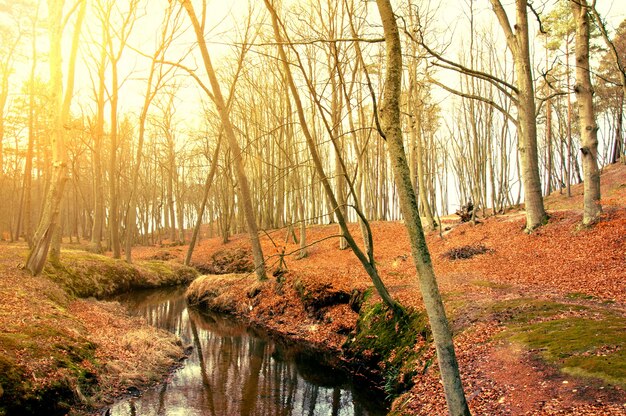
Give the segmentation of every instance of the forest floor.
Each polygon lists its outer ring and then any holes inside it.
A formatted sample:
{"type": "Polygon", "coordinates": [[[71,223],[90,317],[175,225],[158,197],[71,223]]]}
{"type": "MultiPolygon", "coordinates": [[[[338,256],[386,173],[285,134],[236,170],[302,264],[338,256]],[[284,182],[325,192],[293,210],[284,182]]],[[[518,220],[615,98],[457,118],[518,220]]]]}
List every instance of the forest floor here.
{"type": "MultiPolygon", "coordinates": [[[[580,227],[582,186],[573,186],[570,199],[556,192],[545,200],[551,220],[532,234],[523,233],[524,211],[512,211],[494,217],[480,218],[478,224],[462,223],[454,216],[442,218],[442,231],[428,232],[427,239],[444,302],[451,321],[464,386],[473,415],[626,415],[626,170],[626,165],[611,165],[602,173],[603,213],[598,223],[588,228],[580,227]]],[[[195,276],[180,266],[187,246],[153,246],[134,249],[137,267],[77,250],[64,250],[61,267],[47,267],[48,279],[31,277],[18,267],[24,262],[25,246],[0,244],[0,414],[30,407],[33,414],[53,414],[41,404],[55,402],[58,415],[80,400],[92,406],[156,381],[181,357],[182,345],[172,336],[127,317],[117,304],[86,299],[136,287],[187,282],[195,276]]],[[[239,274],[196,278],[188,293],[198,301],[210,299],[212,307],[228,311],[282,335],[336,352],[348,365],[357,358],[378,367],[386,389],[395,395],[392,413],[408,415],[446,415],[444,396],[427,330],[420,329],[409,339],[411,352],[393,347],[382,358],[379,345],[354,352],[355,343],[383,338],[376,321],[392,321],[390,314],[375,308],[378,297],[370,294],[371,282],[350,250],[338,250],[338,225],[307,226],[308,256],[297,260],[298,244],[286,241],[287,229],[268,231],[262,240],[270,274],[275,272],[282,252],[287,271],[258,284],[252,272],[247,236],[237,235],[224,245],[219,238],[203,238],[194,254],[192,264],[202,272],[239,274]],[[411,356],[410,366],[398,364],[397,356],[411,356]],[[366,326],[377,329],[357,340],[366,326]]],[[[372,222],[376,265],[392,295],[410,310],[422,311],[423,307],[404,224],[396,222],[372,222]]]]}
{"type": "Polygon", "coordinates": [[[0,415],[53,415],[79,414],[110,403],[114,398],[133,393],[160,381],[177,366],[185,355],[184,347],[176,336],[166,331],[157,329],[136,318],[129,317],[127,311],[116,302],[99,301],[94,298],[100,298],[133,288],[155,287],[188,283],[197,276],[197,272],[180,264],[152,261],[129,265],[122,261],[77,250],[63,250],[61,263],[57,265],[47,264],[42,277],[34,277],[20,268],[26,257],[26,245],[2,244],[0,248],[0,415]]]}
{"type": "MultiPolygon", "coordinates": [[[[545,200],[551,220],[532,234],[525,234],[523,210],[480,219],[478,224],[462,223],[454,217],[442,218],[444,232],[429,232],[427,239],[444,302],[451,321],[464,387],[473,415],[626,415],[626,210],[626,165],[613,165],[606,168],[602,175],[603,213],[597,225],[581,228],[582,186],[573,186],[571,198],[556,192],[545,200]]],[[[307,227],[308,257],[297,260],[298,244],[286,241],[287,229],[271,231],[261,240],[266,258],[270,255],[269,272],[276,271],[279,256],[284,250],[287,272],[263,284],[255,283],[253,273],[201,278],[192,285],[190,296],[197,301],[208,301],[212,308],[228,311],[290,337],[304,340],[345,354],[346,341],[353,341],[360,316],[353,307],[354,293],[362,293],[372,284],[351,251],[338,249],[338,238],[327,238],[338,233],[337,225],[307,227]]],[[[422,310],[422,302],[404,225],[397,222],[372,222],[376,265],[392,295],[407,307],[422,310]]],[[[394,414],[419,415],[447,414],[437,366],[429,366],[435,351],[429,346],[410,374],[412,387],[394,399],[394,414]]],[[[242,234],[223,245],[220,238],[203,239],[193,255],[193,264],[203,272],[218,273],[250,271],[249,242],[242,234]]],[[[139,248],[134,254],[144,258],[183,258],[187,246],[139,248]]],[[[399,375],[382,369],[386,378],[399,375]]],[[[369,304],[378,299],[372,295],[369,304]]]]}

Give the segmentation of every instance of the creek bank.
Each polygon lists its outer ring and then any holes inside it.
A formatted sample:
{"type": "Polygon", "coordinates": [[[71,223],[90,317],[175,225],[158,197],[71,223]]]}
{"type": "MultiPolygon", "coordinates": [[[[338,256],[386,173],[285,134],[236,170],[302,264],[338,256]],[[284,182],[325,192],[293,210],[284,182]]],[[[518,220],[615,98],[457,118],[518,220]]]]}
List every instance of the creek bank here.
{"type": "Polygon", "coordinates": [[[349,289],[299,278],[292,273],[281,274],[279,281],[271,280],[260,282],[250,274],[204,275],[193,281],[185,294],[189,305],[200,309],[229,314],[286,342],[302,345],[331,365],[347,371],[355,378],[365,382],[382,391],[390,398],[408,390],[412,385],[415,374],[429,367],[431,360],[430,348],[431,338],[424,312],[408,310],[403,317],[394,316],[381,302],[372,289],[365,286],[356,286],[349,289]]]}
{"type": "Polygon", "coordinates": [[[25,249],[19,246],[2,245],[0,252],[0,415],[60,415],[85,413],[111,402],[113,398],[142,389],[159,381],[175,367],[185,355],[184,347],[178,338],[167,332],[149,326],[143,320],[128,316],[126,310],[117,303],[98,300],[112,294],[136,288],[167,286],[188,282],[196,276],[195,270],[171,263],[152,261],[129,265],[122,261],[79,251],[63,251],[60,264],[48,264],[43,275],[35,278],[18,268],[15,259],[25,258],[25,249]]]}

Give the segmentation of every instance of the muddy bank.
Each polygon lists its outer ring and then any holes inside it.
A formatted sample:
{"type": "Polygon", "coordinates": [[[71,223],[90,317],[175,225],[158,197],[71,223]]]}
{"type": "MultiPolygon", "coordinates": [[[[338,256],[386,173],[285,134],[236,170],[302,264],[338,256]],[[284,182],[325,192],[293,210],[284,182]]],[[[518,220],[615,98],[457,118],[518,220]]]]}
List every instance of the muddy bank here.
{"type": "Polygon", "coordinates": [[[143,262],[136,266],[101,256],[75,251],[63,252],[61,264],[47,266],[44,275],[34,278],[20,269],[17,259],[25,258],[24,248],[4,245],[0,249],[0,415],[29,414],[61,415],[69,413],[80,414],[108,403],[115,397],[141,389],[160,380],[184,357],[184,347],[176,337],[165,331],[155,329],[139,319],[129,317],[124,309],[116,302],[99,301],[94,299],[138,287],[154,287],[189,282],[197,274],[191,269],[165,262],[143,262]]]}

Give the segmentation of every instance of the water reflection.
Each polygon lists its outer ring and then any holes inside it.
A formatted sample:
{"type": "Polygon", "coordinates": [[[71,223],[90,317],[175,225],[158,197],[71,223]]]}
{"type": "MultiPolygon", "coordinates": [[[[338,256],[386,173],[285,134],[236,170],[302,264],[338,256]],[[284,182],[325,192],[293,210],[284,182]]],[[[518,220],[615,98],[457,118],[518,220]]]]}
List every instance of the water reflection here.
{"type": "Polygon", "coordinates": [[[181,290],[167,292],[159,291],[136,293],[120,298],[134,313],[144,316],[149,323],[178,334],[185,342],[193,345],[193,352],[183,368],[179,369],[169,381],[152,390],[147,391],[139,398],[132,398],[116,403],[110,410],[110,414],[118,416],[153,415],[269,415],[281,416],[302,415],[373,416],[387,414],[381,399],[373,397],[362,387],[357,387],[344,375],[317,362],[316,358],[291,348],[287,348],[237,323],[216,315],[206,315],[187,310],[181,290]]]}

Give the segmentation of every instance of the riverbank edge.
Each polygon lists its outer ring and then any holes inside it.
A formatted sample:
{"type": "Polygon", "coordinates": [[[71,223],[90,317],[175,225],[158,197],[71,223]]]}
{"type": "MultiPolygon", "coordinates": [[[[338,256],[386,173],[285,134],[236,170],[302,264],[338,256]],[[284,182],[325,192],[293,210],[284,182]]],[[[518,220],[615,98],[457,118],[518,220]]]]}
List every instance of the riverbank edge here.
{"type": "Polygon", "coordinates": [[[194,269],[173,262],[161,261],[139,261],[134,264],[79,250],[64,250],[59,264],[48,264],[41,277],[33,277],[15,265],[15,258],[25,258],[25,248],[18,246],[5,245],[0,248],[0,328],[0,415],[18,414],[79,415],[89,414],[104,408],[118,398],[136,393],[160,382],[177,368],[189,352],[178,338],[166,331],[154,328],[141,319],[132,317],[116,302],[106,301],[107,297],[133,289],[164,287],[190,283],[198,274],[194,269]]]}
{"type": "Polygon", "coordinates": [[[281,275],[279,279],[260,282],[250,274],[229,274],[225,275],[202,275],[190,284],[185,295],[188,305],[200,312],[207,311],[225,314],[288,345],[297,345],[309,353],[319,355],[323,363],[349,374],[353,380],[374,390],[386,404],[388,408],[392,408],[392,400],[409,389],[416,369],[428,367],[431,356],[431,340],[424,313],[409,310],[404,317],[395,317],[382,303],[372,288],[354,286],[350,291],[335,289],[331,287],[308,287],[296,276],[289,274],[281,275]],[[276,293],[280,294],[281,303],[276,303],[276,293]]]}

